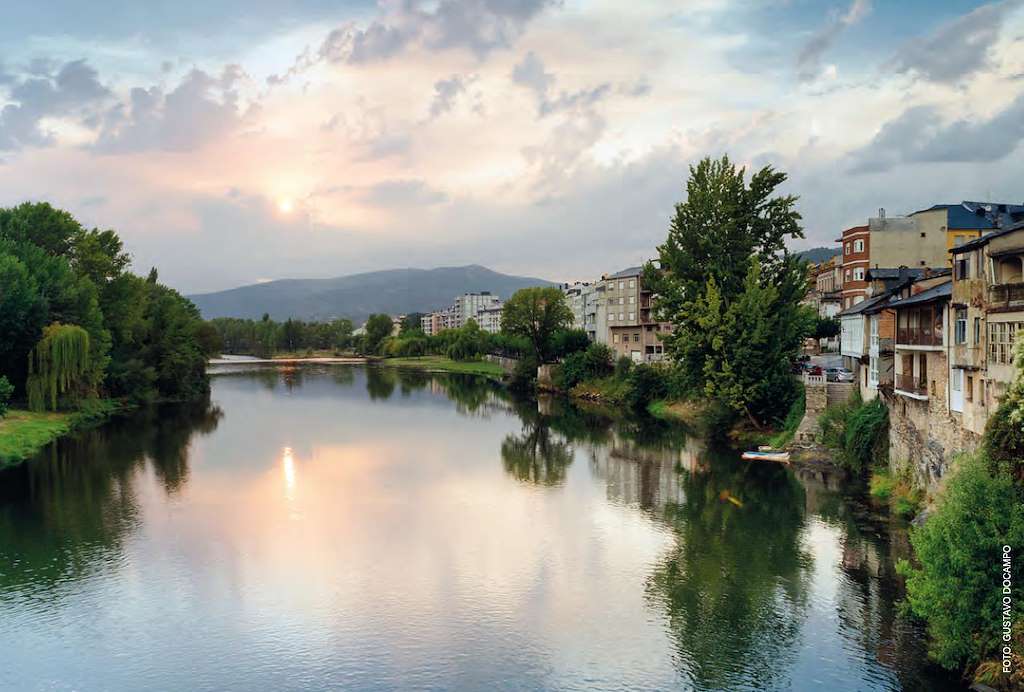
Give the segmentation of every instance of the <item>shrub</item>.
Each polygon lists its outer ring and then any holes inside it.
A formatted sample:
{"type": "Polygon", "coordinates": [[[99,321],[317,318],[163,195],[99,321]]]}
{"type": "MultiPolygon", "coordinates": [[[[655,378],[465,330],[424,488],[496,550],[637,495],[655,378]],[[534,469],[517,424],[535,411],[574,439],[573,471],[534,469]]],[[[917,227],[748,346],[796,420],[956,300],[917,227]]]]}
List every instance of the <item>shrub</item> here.
{"type": "Polygon", "coordinates": [[[659,368],[644,364],[636,364],[628,374],[627,381],[629,386],[626,398],[627,404],[635,410],[644,410],[652,401],[666,397],[667,387],[664,372],[659,368]]]}
{"type": "Polygon", "coordinates": [[[576,329],[564,329],[558,331],[553,335],[552,342],[553,354],[555,358],[563,358],[571,354],[584,351],[589,347],[591,343],[587,334],[584,330],[576,329]]]}
{"type": "MultiPolygon", "coordinates": [[[[974,456],[960,458],[959,468],[949,480],[934,512],[922,527],[912,531],[910,538],[921,566],[914,568],[902,560],[898,570],[907,577],[908,604],[912,612],[926,620],[931,638],[930,655],[946,668],[974,665],[997,652],[1000,645],[1002,589],[1000,566],[1003,545],[1011,545],[1018,551],[1024,544],[1024,506],[1019,502],[1009,475],[986,467],[985,459],[974,456]]],[[[1024,595],[1024,560],[1014,559],[1012,569],[1013,601],[1019,603],[1024,595]]]]}
{"type": "Polygon", "coordinates": [[[0,418],[5,416],[9,408],[10,401],[14,392],[14,387],[5,376],[0,376],[0,418]]]}
{"type": "Polygon", "coordinates": [[[996,466],[1008,469],[1019,482],[1024,481],[1024,425],[1013,421],[1011,415],[1013,407],[1009,400],[1004,400],[990,417],[987,423],[984,438],[984,448],[987,458],[996,466]]]}
{"type": "Polygon", "coordinates": [[[846,421],[844,440],[844,454],[848,466],[853,470],[859,472],[868,468],[876,462],[888,458],[888,431],[889,423],[888,410],[882,401],[877,399],[852,409],[846,421]]]}
{"type": "Polygon", "coordinates": [[[615,362],[614,370],[616,378],[624,378],[629,375],[633,367],[633,361],[628,356],[622,355],[615,362]]]}
{"type": "Polygon", "coordinates": [[[517,362],[512,372],[509,385],[511,389],[520,390],[526,390],[532,388],[535,384],[538,365],[536,360],[532,356],[524,355],[517,362]]]}
{"type": "Polygon", "coordinates": [[[553,382],[557,388],[563,391],[567,391],[589,377],[585,352],[577,352],[569,355],[564,358],[561,364],[554,369],[553,378],[553,382]]]}
{"type": "Polygon", "coordinates": [[[613,369],[613,361],[614,355],[611,349],[607,345],[595,342],[589,345],[584,353],[585,366],[588,377],[603,377],[611,373],[613,369]]]}

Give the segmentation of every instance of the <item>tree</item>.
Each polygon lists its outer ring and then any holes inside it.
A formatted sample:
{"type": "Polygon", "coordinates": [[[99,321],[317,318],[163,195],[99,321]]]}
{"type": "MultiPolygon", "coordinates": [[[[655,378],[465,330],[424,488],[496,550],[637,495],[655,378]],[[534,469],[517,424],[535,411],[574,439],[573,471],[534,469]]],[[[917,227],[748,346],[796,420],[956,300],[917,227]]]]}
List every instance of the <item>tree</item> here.
{"type": "Polygon", "coordinates": [[[29,408],[35,411],[58,410],[58,396],[68,394],[74,401],[89,393],[89,381],[90,341],[88,332],[78,326],[55,323],[46,328],[42,338],[29,355],[27,389],[29,408]]]}
{"type": "Polygon", "coordinates": [[[413,312],[408,314],[402,319],[400,331],[400,336],[403,336],[411,332],[421,331],[421,319],[424,315],[424,313],[418,312],[413,312]]]}
{"type": "Polygon", "coordinates": [[[393,322],[391,317],[385,314],[374,314],[369,316],[365,326],[365,335],[364,350],[368,353],[378,353],[385,338],[391,335],[393,327],[393,322]]]}
{"type": "Polygon", "coordinates": [[[676,370],[673,377],[690,392],[724,401],[732,411],[746,415],[756,424],[784,415],[798,390],[788,370],[811,326],[799,303],[806,293],[806,264],[787,252],[785,239],[803,237],[793,196],[772,196],[787,176],[767,166],[745,181],[745,173],[724,157],[716,162],[706,158],[690,170],[686,201],[677,205],[666,242],[659,247],[659,267],[648,264],[644,279],[654,291],[656,313],[675,327],[664,339],[665,349],[676,370]]]}
{"type": "Polygon", "coordinates": [[[502,330],[512,335],[524,337],[529,340],[533,357],[538,364],[549,361],[553,355],[553,337],[556,332],[569,326],[573,320],[572,312],[566,303],[564,295],[557,287],[533,287],[517,290],[504,305],[501,322],[502,330]]]}
{"type": "MultiPolygon", "coordinates": [[[[1002,620],[998,615],[1002,610],[1003,584],[998,567],[1004,545],[1013,546],[1015,559],[1024,543],[1024,510],[1008,474],[1002,472],[992,473],[979,457],[960,458],[959,468],[949,480],[935,510],[922,526],[910,534],[920,568],[913,568],[903,560],[899,566],[907,581],[908,601],[913,612],[927,621],[931,638],[930,653],[943,667],[954,668],[977,663],[990,655],[998,658],[1002,620]]],[[[1013,603],[1019,603],[1024,593],[1024,560],[1014,559],[1010,577],[1013,603]]]]}
{"type": "Polygon", "coordinates": [[[570,354],[584,351],[589,347],[591,342],[585,330],[577,329],[561,329],[554,334],[553,339],[553,350],[555,358],[562,358],[570,354]]]}
{"type": "Polygon", "coordinates": [[[834,318],[819,317],[816,320],[813,333],[813,339],[828,339],[833,338],[839,335],[841,330],[841,326],[838,319],[834,318]]]}

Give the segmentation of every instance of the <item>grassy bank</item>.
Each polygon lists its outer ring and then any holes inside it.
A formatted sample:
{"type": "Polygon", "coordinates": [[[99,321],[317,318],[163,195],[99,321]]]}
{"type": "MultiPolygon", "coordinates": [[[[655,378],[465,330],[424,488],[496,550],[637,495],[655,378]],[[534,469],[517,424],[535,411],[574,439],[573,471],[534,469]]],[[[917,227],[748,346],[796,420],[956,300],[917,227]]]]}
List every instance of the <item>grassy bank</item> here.
{"type": "Polygon", "coordinates": [[[77,429],[102,422],[121,408],[121,404],[114,400],[99,400],[90,403],[80,411],[70,412],[35,412],[19,409],[11,409],[4,418],[0,419],[0,468],[15,465],[31,457],[52,441],[77,429]]]}
{"type": "Polygon", "coordinates": [[[504,374],[501,366],[486,360],[476,361],[457,361],[441,356],[422,356],[420,357],[400,357],[383,359],[375,363],[389,367],[401,367],[416,368],[425,370],[451,372],[479,375],[500,379],[504,374]]]}

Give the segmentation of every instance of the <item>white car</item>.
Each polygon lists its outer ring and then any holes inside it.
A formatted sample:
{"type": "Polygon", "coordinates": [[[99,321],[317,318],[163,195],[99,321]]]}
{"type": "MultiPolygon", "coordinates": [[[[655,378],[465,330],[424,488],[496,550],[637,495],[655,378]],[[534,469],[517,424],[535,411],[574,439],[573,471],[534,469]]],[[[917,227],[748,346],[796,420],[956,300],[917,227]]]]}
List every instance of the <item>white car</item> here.
{"type": "Polygon", "coordinates": [[[853,372],[845,368],[837,367],[825,368],[825,373],[827,381],[834,382],[848,382],[852,383],[854,380],[854,376],[853,372]]]}

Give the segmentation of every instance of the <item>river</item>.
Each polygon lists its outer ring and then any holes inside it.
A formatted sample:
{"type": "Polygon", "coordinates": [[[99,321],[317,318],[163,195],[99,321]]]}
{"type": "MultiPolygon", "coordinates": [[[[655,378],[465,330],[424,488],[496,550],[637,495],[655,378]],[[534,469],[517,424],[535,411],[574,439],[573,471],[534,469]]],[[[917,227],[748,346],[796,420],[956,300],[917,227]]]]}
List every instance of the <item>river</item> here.
{"type": "Polygon", "coordinates": [[[955,690],[952,679],[926,664],[923,631],[898,615],[902,592],[893,564],[908,551],[905,531],[858,499],[849,482],[832,474],[750,464],[662,422],[610,417],[559,402],[518,399],[482,378],[352,366],[226,366],[215,378],[209,404],[154,407],[57,443],[31,462],[0,475],[0,689],[15,690],[644,689],[955,690]]]}

